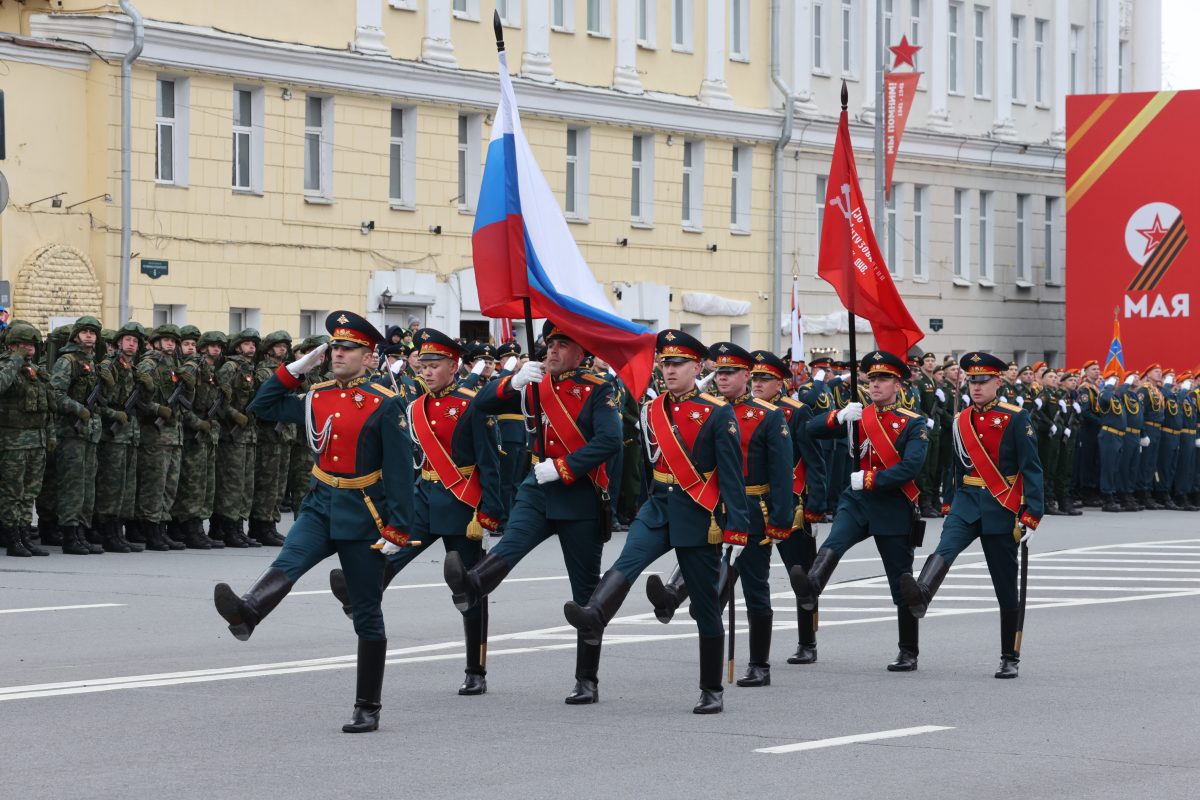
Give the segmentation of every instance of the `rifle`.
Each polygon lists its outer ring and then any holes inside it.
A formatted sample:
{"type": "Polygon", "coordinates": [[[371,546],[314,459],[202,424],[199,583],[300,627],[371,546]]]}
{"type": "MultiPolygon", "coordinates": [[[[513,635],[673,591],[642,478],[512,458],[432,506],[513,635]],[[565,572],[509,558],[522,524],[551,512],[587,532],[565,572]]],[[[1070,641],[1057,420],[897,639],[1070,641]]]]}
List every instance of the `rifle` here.
{"type": "MultiPolygon", "coordinates": [[[[139,406],[141,386],[135,385],[129,396],[123,406],[123,410],[127,417],[127,425],[133,420],[135,411],[139,406]]],[[[123,426],[118,422],[114,422],[110,428],[110,433],[115,436],[123,426]]]]}
{"type": "MultiPolygon", "coordinates": [[[[101,394],[102,384],[98,379],[96,384],[83,403],[89,412],[94,412],[97,405],[101,403],[102,399],[101,394]]],[[[75,429],[78,433],[82,434],[86,431],[87,425],[82,419],[77,419],[74,424],[75,429]]]]}
{"type": "MultiPolygon", "coordinates": [[[[179,405],[183,405],[186,409],[191,410],[193,404],[183,396],[183,391],[186,387],[186,382],[180,380],[175,389],[168,399],[167,405],[174,412],[179,405]]],[[[155,421],[155,426],[160,430],[164,427],[165,420],[159,416],[155,421]]]]}
{"type": "Polygon", "coordinates": [[[207,419],[211,421],[219,421],[223,416],[222,412],[224,404],[224,393],[218,389],[215,394],[214,400],[206,415],[207,419]]]}

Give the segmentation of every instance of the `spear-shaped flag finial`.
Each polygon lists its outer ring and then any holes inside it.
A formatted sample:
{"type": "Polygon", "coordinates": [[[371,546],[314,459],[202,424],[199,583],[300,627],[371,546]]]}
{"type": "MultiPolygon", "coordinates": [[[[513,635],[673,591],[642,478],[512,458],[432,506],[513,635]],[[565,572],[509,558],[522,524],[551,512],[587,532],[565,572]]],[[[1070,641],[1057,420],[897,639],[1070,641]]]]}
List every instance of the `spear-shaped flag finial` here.
{"type": "Polygon", "coordinates": [[[504,52],[505,50],[501,18],[497,9],[494,12],[493,23],[496,39],[497,52],[504,52]]]}

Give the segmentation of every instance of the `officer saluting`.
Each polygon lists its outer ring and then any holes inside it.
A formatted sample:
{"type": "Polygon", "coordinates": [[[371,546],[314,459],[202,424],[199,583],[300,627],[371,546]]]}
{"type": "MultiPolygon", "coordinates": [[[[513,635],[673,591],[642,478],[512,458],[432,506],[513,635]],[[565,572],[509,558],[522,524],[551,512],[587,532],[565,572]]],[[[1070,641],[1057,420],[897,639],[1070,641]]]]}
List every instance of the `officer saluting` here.
{"type": "Polygon", "coordinates": [[[215,606],[236,638],[245,641],[306,571],[336,552],[347,577],[359,642],[356,700],[352,720],[342,731],[351,733],[377,730],[387,644],[381,605],[385,559],[370,544],[381,537],[400,547],[407,545],[413,498],[411,441],[403,401],[388,389],[370,381],[366,356],[383,338],[370,322],[348,311],[334,311],[325,322],[331,336],[333,380],[315,385],[302,399],[293,393],[303,382],[303,375],[322,363],[326,345],[319,346],[293,363],[280,366],[255,397],[249,410],[262,419],[305,425],[308,442],[317,457],[311,488],[277,558],[246,594],[238,597],[225,582],[214,588],[215,606]]]}
{"type": "Polygon", "coordinates": [[[825,539],[809,571],[794,567],[789,574],[801,608],[811,610],[843,554],[852,546],[873,536],[885,567],[894,601],[898,608],[899,656],[886,669],[898,672],[917,670],[918,627],[916,618],[906,611],[899,589],[900,576],[912,570],[914,517],[919,492],[914,481],[924,465],[929,437],[924,416],[899,405],[901,382],[909,377],[909,368],[899,356],[883,351],[873,351],[865,355],[859,367],[869,381],[867,392],[872,402],[865,409],[860,402],[849,402],[845,408],[812,418],[808,431],[815,437],[839,438],[846,435],[849,424],[857,425],[854,441],[863,443],[858,456],[858,470],[851,473],[849,488],[842,493],[830,535],[825,539]]]}
{"type": "Polygon", "coordinates": [[[968,376],[972,405],[957,415],[952,429],[958,455],[956,493],[936,552],[928,557],[917,580],[909,573],[900,578],[905,604],[915,618],[921,618],[956,557],[978,537],[981,542],[1000,607],[1002,658],[996,678],[1017,678],[1019,660],[1015,640],[1018,612],[1017,573],[1018,542],[1029,539],[1043,515],[1043,476],[1034,431],[1027,412],[1018,406],[997,401],[1004,361],[985,353],[966,353],[959,362],[968,376]],[[1018,522],[1028,529],[1024,536],[1019,538],[1018,522]]]}

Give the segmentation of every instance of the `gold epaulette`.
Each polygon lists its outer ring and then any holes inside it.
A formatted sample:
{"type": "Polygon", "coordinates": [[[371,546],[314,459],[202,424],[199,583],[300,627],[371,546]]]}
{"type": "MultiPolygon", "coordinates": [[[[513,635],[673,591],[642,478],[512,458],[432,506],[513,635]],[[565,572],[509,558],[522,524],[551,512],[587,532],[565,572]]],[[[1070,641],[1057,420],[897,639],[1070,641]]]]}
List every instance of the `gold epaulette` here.
{"type": "Polygon", "coordinates": [[[699,397],[718,406],[722,406],[727,405],[727,402],[721,397],[707,393],[701,393],[699,397]]]}
{"type": "Polygon", "coordinates": [[[370,386],[379,392],[384,396],[390,398],[396,396],[396,392],[393,390],[377,383],[371,383],[370,386]]]}
{"type": "Polygon", "coordinates": [[[1001,402],[996,404],[997,406],[1006,410],[1014,412],[1022,411],[1023,407],[1013,404],[1001,402]]]}
{"type": "Polygon", "coordinates": [[[605,384],[609,379],[598,374],[590,372],[582,372],[577,376],[584,380],[596,384],[605,384]]]}
{"type": "Polygon", "coordinates": [[[804,407],[804,404],[793,398],[786,396],[782,396],[778,405],[794,408],[800,408],[804,407]]]}
{"type": "Polygon", "coordinates": [[[779,407],[767,401],[757,398],[753,398],[752,402],[765,409],[769,411],[777,410],[779,407]]]}
{"type": "Polygon", "coordinates": [[[902,407],[898,407],[895,409],[896,413],[912,418],[918,418],[923,416],[909,409],[902,407]]]}
{"type": "Polygon", "coordinates": [[[335,385],[337,381],[333,380],[329,380],[312,385],[311,390],[313,391],[335,385]]]}
{"type": "Polygon", "coordinates": [[[472,398],[476,397],[478,391],[467,388],[463,387],[458,387],[457,391],[460,393],[472,398]]]}

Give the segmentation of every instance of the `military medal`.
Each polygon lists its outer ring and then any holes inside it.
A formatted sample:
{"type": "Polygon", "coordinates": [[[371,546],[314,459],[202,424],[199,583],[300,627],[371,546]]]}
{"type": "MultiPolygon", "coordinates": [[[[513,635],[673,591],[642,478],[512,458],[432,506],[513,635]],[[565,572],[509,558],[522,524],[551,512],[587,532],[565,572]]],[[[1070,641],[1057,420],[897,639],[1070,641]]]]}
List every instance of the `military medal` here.
{"type": "Polygon", "coordinates": [[[355,393],[352,397],[352,399],[355,404],[357,408],[361,409],[364,405],[365,399],[364,395],[359,392],[355,392],[355,393]]]}

